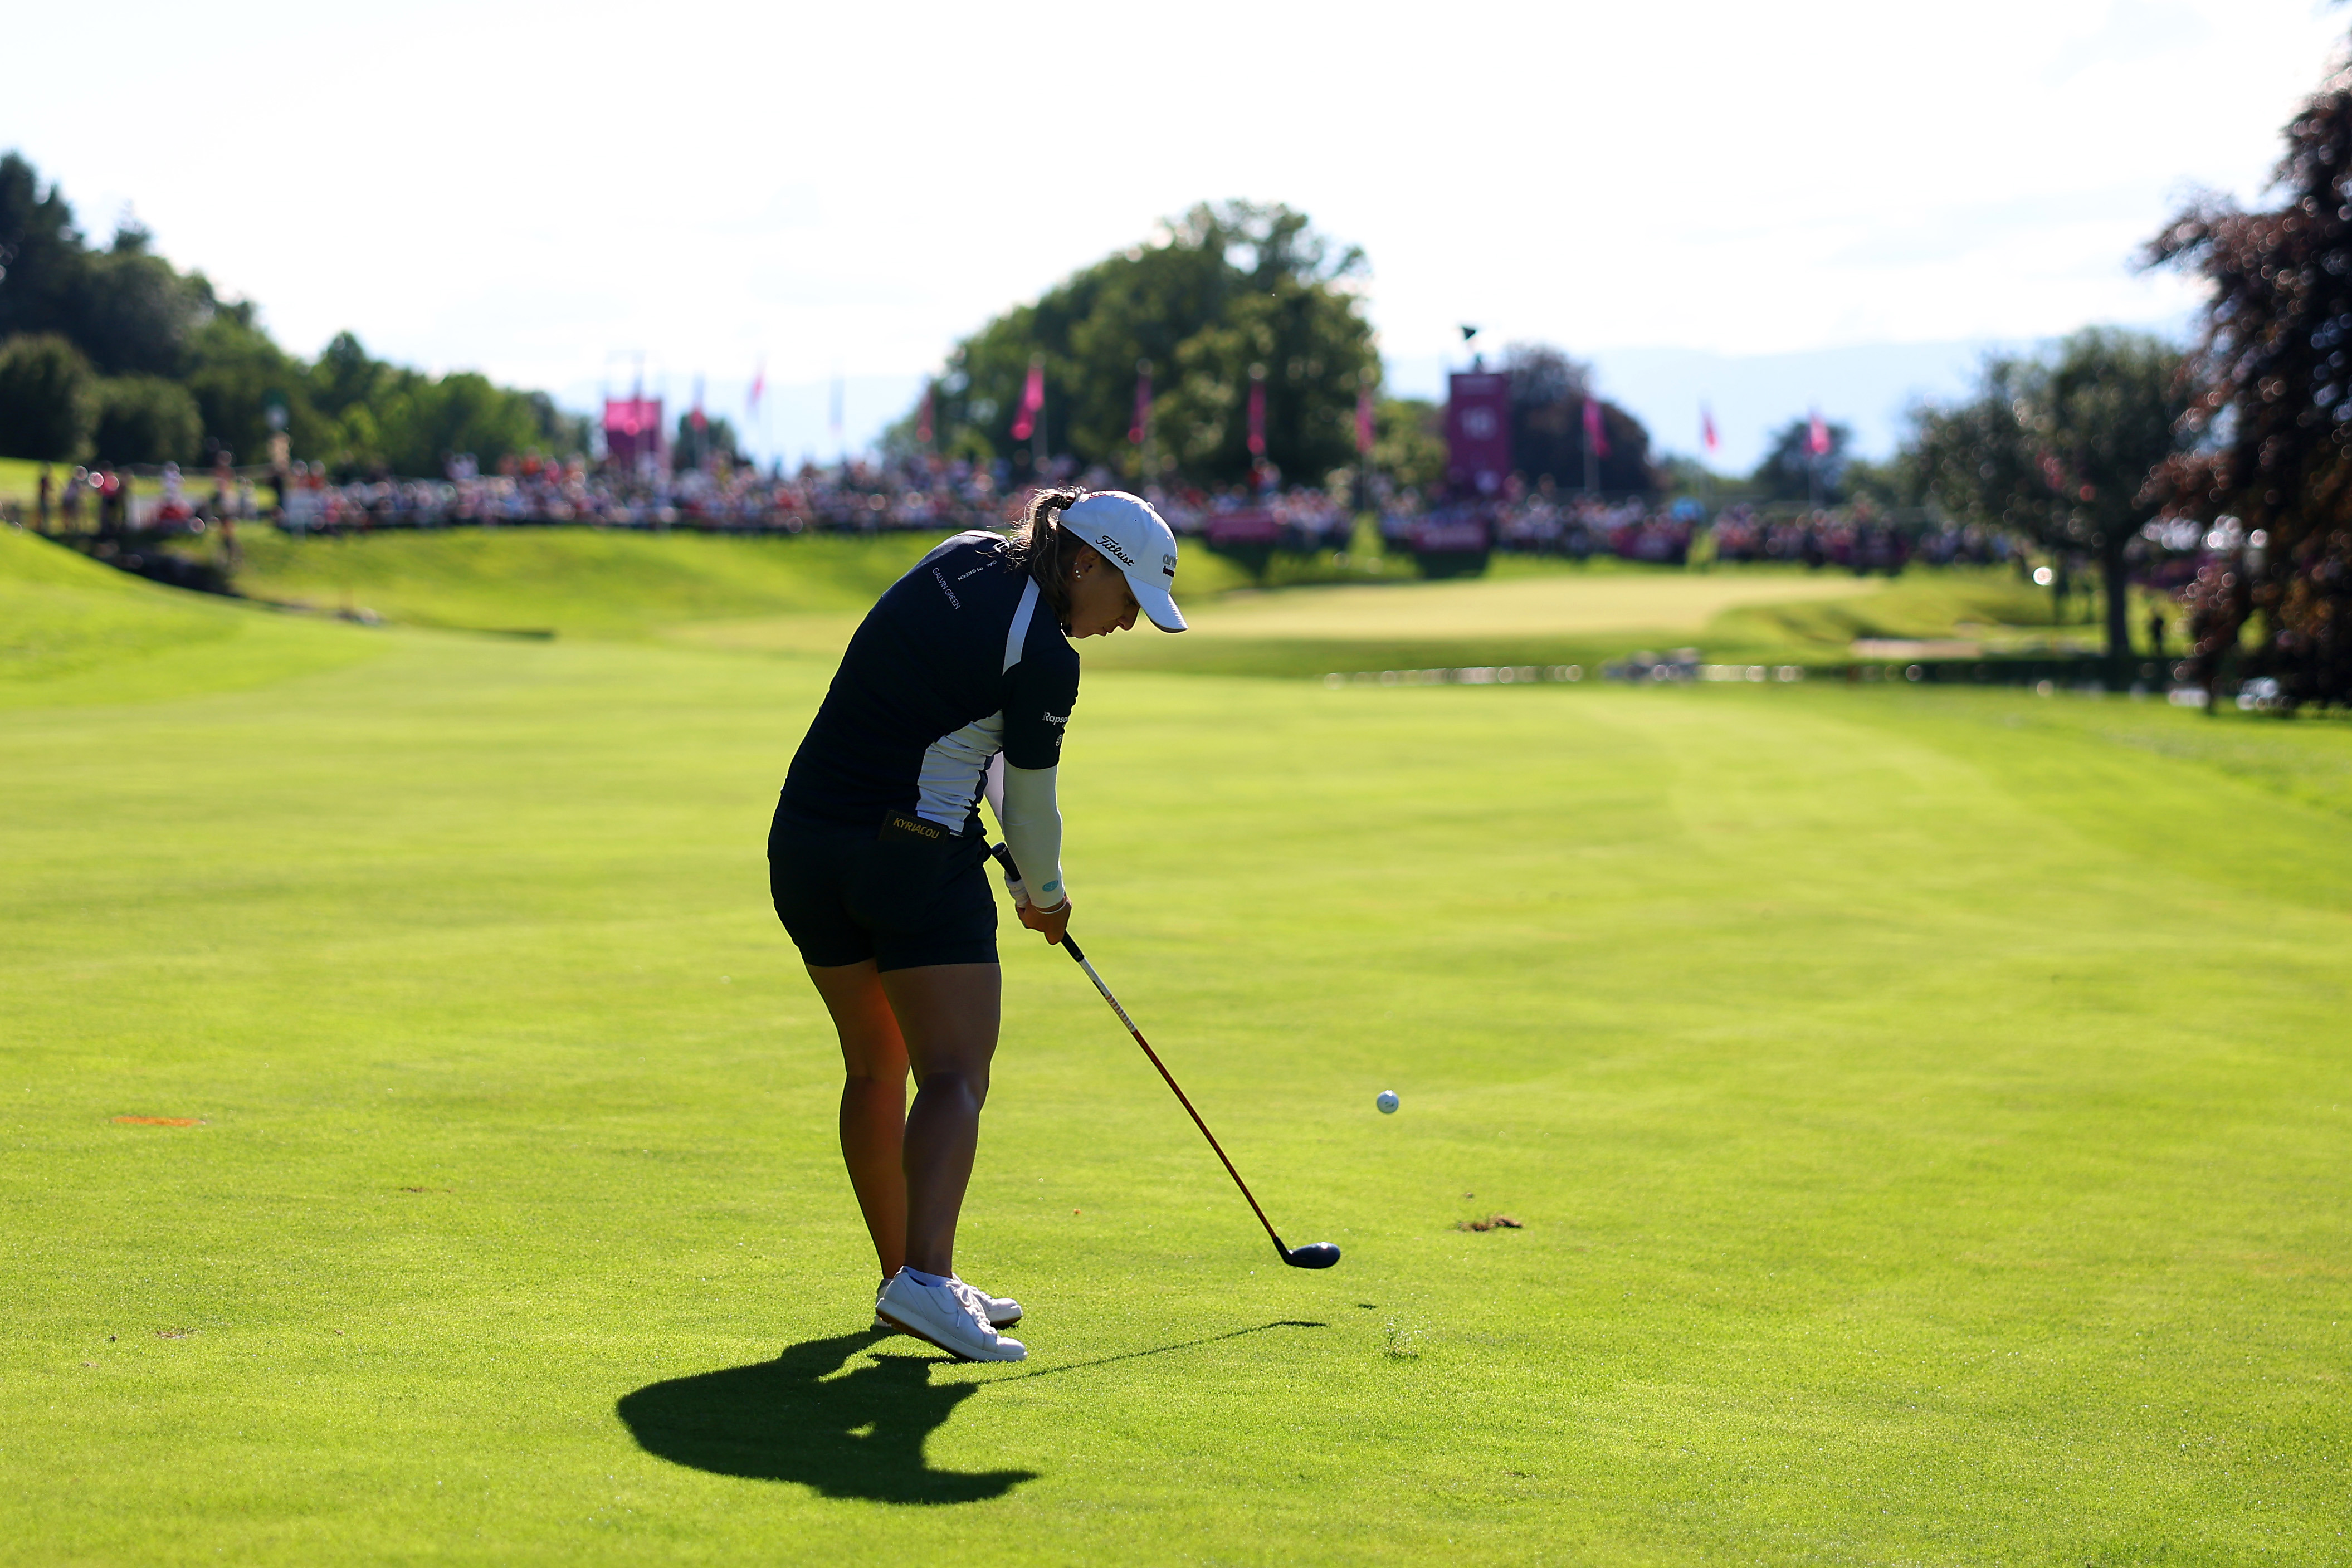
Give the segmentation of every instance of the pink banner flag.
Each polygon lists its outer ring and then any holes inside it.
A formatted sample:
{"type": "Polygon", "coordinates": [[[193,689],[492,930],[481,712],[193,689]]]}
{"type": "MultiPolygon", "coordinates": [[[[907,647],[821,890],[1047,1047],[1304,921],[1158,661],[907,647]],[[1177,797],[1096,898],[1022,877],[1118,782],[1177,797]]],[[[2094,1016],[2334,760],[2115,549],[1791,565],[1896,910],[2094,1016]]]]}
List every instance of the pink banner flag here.
{"type": "Polygon", "coordinates": [[[708,421],[704,409],[704,390],[703,378],[698,375],[695,384],[694,399],[689,416],[690,424],[698,433],[707,427],[708,421]]]}
{"type": "Polygon", "coordinates": [[[764,392],[764,364],[762,361],[755,370],[755,373],[751,384],[747,398],[747,407],[751,413],[756,415],[764,392]]]}
{"type": "Polygon", "coordinates": [[[934,383],[927,382],[919,409],[916,434],[919,445],[929,447],[933,442],[934,383]]]}
{"type": "Polygon", "coordinates": [[[1718,451],[1720,445],[1719,435],[1709,406],[1703,403],[1701,409],[1701,434],[1703,449],[1709,454],[1718,451]]]}
{"type": "Polygon", "coordinates": [[[1255,377],[1251,383],[1247,409],[1247,448],[1254,457],[1262,457],[1265,451],[1265,392],[1263,377],[1255,377]]]}
{"type": "Polygon", "coordinates": [[[1371,388],[1367,386],[1360,390],[1356,411],[1356,444],[1359,456],[1370,455],[1375,443],[1375,399],[1371,388]]]}
{"type": "Polygon", "coordinates": [[[1036,416],[1042,410],[1045,399],[1044,368],[1042,359],[1033,359],[1011,433],[1014,440],[1028,440],[1034,432],[1036,416]]]}
{"type": "Polygon", "coordinates": [[[1814,456],[1827,455],[1832,451],[1832,441],[1828,426],[1821,414],[1816,410],[1811,413],[1806,449],[1814,456]]]}
{"type": "Polygon", "coordinates": [[[1151,374],[1147,362],[1139,365],[1133,417],[1129,436],[1129,443],[1139,447],[1144,444],[1148,435],[1152,397],[1151,374]]]}
{"type": "Polygon", "coordinates": [[[1595,457],[1607,457],[1611,453],[1605,434],[1602,406],[1598,400],[1588,397],[1583,403],[1583,427],[1588,448],[1595,457]]]}

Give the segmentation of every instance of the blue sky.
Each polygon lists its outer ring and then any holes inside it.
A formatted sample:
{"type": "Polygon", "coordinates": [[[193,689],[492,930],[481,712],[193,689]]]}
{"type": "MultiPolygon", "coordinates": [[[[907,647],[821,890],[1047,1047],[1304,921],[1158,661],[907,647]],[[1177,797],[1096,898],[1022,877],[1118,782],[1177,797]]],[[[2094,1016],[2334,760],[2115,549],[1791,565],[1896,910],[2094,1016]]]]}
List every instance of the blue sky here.
{"type": "Polygon", "coordinates": [[[734,406],[759,363],[772,391],[764,439],[787,455],[830,450],[825,387],[842,376],[853,444],[896,413],[954,338],[1202,198],[1286,200],[1371,256],[1365,299],[1399,385],[1427,391],[1466,320],[1495,342],[1544,339],[1588,360],[1669,447],[1693,448],[1697,400],[1712,397],[1736,468],[1769,426],[1817,404],[1882,448],[1907,396],[1955,389],[1980,345],[2033,343],[2093,321],[2179,328],[2198,303],[2186,281],[2135,273],[2130,254],[2192,188],[2258,195],[2288,113],[2327,68],[2347,14],[2306,0],[1980,0],[1963,9],[1852,3],[1286,6],[1202,0],[1176,13],[1046,3],[1022,8],[707,4],[686,15],[635,6],[420,0],[394,10],[226,0],[209,7],[92,0],[11,16],[11,55],[51,67],[12,76],[0,137],[61,180],[95,232],[131,204],[169,256],[259,301],[274,331],[305,353],[348,327],[382,355],[547,388],[580,405],[646,372],[677,402],[705,377],[713,408],[734,406]]]}

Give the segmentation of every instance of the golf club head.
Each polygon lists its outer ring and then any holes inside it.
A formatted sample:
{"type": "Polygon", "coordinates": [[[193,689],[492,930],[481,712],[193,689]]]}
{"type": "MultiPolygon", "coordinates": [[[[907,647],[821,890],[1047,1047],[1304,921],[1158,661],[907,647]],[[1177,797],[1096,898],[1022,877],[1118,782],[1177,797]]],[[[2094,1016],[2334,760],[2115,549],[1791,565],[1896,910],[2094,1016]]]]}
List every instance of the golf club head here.
{"type": "Polygon", "coordinates": [[[1282,1251],[1283,1260],[1291,1267],[1305,1269],[1325,1269],[1335,1265],[1341,1258],[1341,1249],[1331,1243],[1312,1243],[1293,1249],[1286,1247],[1282,1251]]]}

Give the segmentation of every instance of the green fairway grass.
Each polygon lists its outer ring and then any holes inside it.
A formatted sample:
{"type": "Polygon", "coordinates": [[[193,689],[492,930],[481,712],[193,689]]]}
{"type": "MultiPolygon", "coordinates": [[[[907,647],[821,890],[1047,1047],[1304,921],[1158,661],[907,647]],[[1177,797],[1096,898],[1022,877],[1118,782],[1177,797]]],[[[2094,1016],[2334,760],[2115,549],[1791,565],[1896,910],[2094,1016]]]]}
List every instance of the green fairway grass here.
{"type": "Polygon", "coordinates": [[[467,528],[292,539],[273,530],[248,529],[237,587],[257,598],[324,609],[363,608],[395,622],[424,626],[554,631],[569,635],[645,636],[675,623],[766,615],[860,612],[936,539],[909,534],[749,538],[582,528],[467,528]]]}
{"type": "MultiPolygon", "coordinates": [[[[1965,638],[2013,653],[2084,641],[2087,629],[2046,627],[2049,599],[2006,569],[1917,571],[1896,581],[1783,566],[1729,567],[1705,572],[1603,560],[1580,565],[1555,559],[1498,556],[1486,580],[1421,581],[1401,559],[1383,573],[1301,560],[1286,570],[1357,578],[1354,582],[1259,591],[1242,565],[1194,543],[1185,548],[1178,590],[1197,633],[1184,638],[1124,638],[1096,650],[1098,666],[1201,674],[1319,675],[1330,671],[1506,664],[1598,664],[1639,649],[1696,645],[1711,657],[1746,662],[1843,664],[1858,638],[1965,638]]],[[[929,534],[744,538],[569,528],[447,529],[292,540],[269,529],[245,530],[239,591],[264,601],[426,626],[669,642],[708,649],[808,656],[836,655],[867,602],[935,540],[929,534]]]]}
{"type": "MultiPolygon", "coordinates": [[[[958,1259],[966,1276],[1026,1303],[1027,1364],[975,1368],[867,1332],[874,1267],[832,1144],[838,1063],[823,1014],[766,903],[761,842],[773,792],[832,668],[819,653],[678,645],[661,610],[550,642],[320,622],[129,584],[0,534],[0,593],[43,611],[72,664],[0,658],[0,1563],[2352,1563],[2352,1239],[2345,1158],[2352,1130],[2352,724],[2205,716],[2159,704],[1908,687],[1361,687],[1102,668],[1094,645],[1063,772],[1076,931],[1292,1240],[1340,1243],[1336,1270],[1286,1270],[1179,1109],[1073,965],[1005,923],[1006,1027],[958,1259]]],[[[559,600],[478,601],[511,628],[559,600]]],[[[860,591],[855,559],[798,594],[860,591]]]]}
{"type": "Polygon", "coordinates": [[[0,527],[0,708],[118,702],[271,682],[297,669],[322,669],[371,656],[383,646],[381,640],[353,629],[293,622],[261,607],[163,588],[104,566],[15,528],[0,527]]]}
{"type": "Polygon", "coordinates": [[[1696,631],[1718,612],[1747,603],[1874,597],[1885,580],[1777,571],[1626,570],[1610,565],[1598,570],[1566,568],[1542,573],[1397,585],[1334,587],[1248,596],[1226,603],[1200,628],[1207,636],[1342,641],[1360,635],[1370,623],[1406,640],[1557,635],[1564,629],[1591,632],[1696,631]]]}

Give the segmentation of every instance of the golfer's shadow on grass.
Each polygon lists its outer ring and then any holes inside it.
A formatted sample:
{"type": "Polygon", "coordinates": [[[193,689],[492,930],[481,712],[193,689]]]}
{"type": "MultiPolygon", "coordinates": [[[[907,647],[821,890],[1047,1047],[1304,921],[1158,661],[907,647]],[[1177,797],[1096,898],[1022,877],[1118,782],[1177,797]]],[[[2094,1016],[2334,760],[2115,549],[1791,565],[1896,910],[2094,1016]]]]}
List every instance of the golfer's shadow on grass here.
{"type": "MultiPolygon", "coordinates": [[[[833,1375],[859,1351],[894,1339],[868,1331],[789,1346],[777,1360],[657,1382],[620,1398],[615,1411],[644,1450],[686,1467],[747,1479],[795,1481],[829,1497],[910,1504],[950,1504],[998,1499],[1039,1473],[1020,1469],[971,1473],[933,1469],[925,1459],[924,1444],[961,1402],[989,1385],[978,1382],[931,1383],[931,1370],[950,1364],[931,1356],[903,1354],[873,1357],[845,1374],[833,1375]]],[[[1165,1353],[1237,1335],[1224,1335],[1101,1359],[1104,1363],[1165,1353]]],[[[1013,1375],[1015,1378],[1078,1370],[1097,1361],[1013,1375]]],[[[1258,1333],[1265,1328],[1314,1325],[1270,1323],[1235,1333],[1258,1333]]]]}
{"type": "Polygon", "coordinates": [[[731,1476],[799,1482],[828,1497],[921,1504],[970,1502],[997,1498],[1037,1474],[1027,1469],[966,1473],[932,1469],[924,1458],[924,1442],[981,1384],[931,1382],[932,1358],[912,1355],[877,1356],[836,1377],[832,1375],[856,1354],[887,1338],[866,1331],[791,1345],[777,1360],[662,1381],[634,1391],[619,1400],[615,1411],[645,1450],[684,1466],[731,1476]]]}

